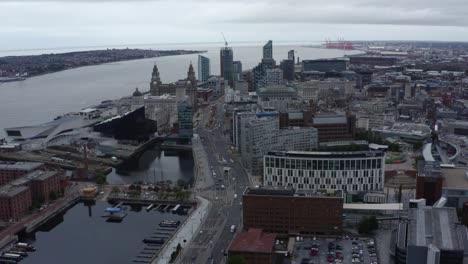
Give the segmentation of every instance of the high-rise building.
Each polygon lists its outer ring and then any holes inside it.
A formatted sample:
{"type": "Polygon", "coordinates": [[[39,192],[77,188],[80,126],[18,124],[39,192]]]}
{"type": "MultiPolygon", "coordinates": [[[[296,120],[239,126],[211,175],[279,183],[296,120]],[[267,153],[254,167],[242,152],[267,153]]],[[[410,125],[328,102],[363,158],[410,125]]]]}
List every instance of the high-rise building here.
{"type": "Polygon", "coordinates": [[[273,45],[271,40],[269,40],[263,47],[263,59],[273,59],[273,45]]]}
{"type": "Polygon", "coordinates": [[[239,148],[243,162],[253,175],[261,175],[263,164],[263,156],[273,150],[292,150],[301,151],[317,148],[317,130],[311,127],[303,128],[289,128],[279,129],[279,112],[261,112],[254,115],[243,115],[239,113],[240,120],[236,120],[237,122],[236,131],[233,132],[236,137],[236,144],[239,148]]]}
{"type": "Polygon", "coordinates": [[[283,83],[283,71],[280,69],[267,69],[266,72],[266,86],[271,85],[279,85],[283,83]]]}
{"type": "Polygon", "coordinates": [[[225,47],[220,49],[220,73],[223,78],[228,81],[228,83],[232,88],[234,80],[233,65],[233,51],[230,47],[225,47]]]}
{"type": "Polygon", "coordinates": [[[288,50],[288,60],[292,60],[294,64],[295,57],[294,53],[296,52],[294,50],[290,50],[289,52],[288,50]]]}
{"type": "Polygon", "coordinates": [[[295,78],[295,69],[294,60],[288,60],[290,59],[281,61],[280,66],[280,68],[283,72],[283,78],[289,81],[293,81],[295,78]]]}
{"type": "Polygon", "coordinates": [[[190,103],[192,107],[193,113],[197,112],[198,108],[198,96],[197,81],[193,67],[193,66],[190,62],[189,70],[187,74],[187,82],[188,80],[186,87],[186,95],[189,97],[190,103]]]}
{"type": "Polygon", "coordinates": [[[237,81],[242,79],[242,65],[241,61],[234,61],[233,63],[233,67],[234,81],[237,81]]]}
{"type": "Polygon", "coordinates": [[[198,58],[198,80],[203,82],[207,80],[210,75],[210,62],[209,58],[199,55],[198,58]]]}
{"type": "Polygon", "coordinates": [[[178,125],[179,131],[179,137],[189,139],[193,137],[193,111],[192,107],[188,101],[181,101],[177,103],[177,105],[178,125]]]}

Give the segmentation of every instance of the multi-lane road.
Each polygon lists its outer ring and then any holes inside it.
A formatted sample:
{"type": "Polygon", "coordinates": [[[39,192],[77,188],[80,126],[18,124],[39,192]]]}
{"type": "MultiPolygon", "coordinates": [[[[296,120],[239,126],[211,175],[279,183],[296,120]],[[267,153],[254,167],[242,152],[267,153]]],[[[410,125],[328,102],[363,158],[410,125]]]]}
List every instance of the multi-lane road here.
{"type": "Polygon", "coordinates": [[[200,111],[200,120],[199,125],[196,129],[200,141],[203,146],[202,155],[196,155],[206,160],[201,161],[197,160],[198,170],[206,172],[197,174],[202,178],[196,179],[205,183],[204,188],[196,189],[195,192],[199,195],[209,199],[212,203],[210,210],[201,227],[198,234],[193,238],[191,243],[187,247],[179,263],[188,264],[224,263],[226,259],[225,253],[234,235],[231,231],[231,226],[234,225],[238,231],[241,223],[242,211],[242,194],[246,187],[250,185],[249,178],[245,171],[239,158],[233,152],[230,147],[230,139],[228,130],[229,124],[225,123],[222,96],[219,100],[215,101],[206,108],[200,111]]]}

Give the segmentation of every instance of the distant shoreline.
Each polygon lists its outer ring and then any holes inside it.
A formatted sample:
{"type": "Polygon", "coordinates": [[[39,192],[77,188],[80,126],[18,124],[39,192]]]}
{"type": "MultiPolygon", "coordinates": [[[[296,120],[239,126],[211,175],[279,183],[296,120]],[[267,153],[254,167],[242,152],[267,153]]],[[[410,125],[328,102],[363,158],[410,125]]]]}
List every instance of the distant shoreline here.
{"type": "Polygon", "coordinates": [[[39,55],[11,56],[0,57],[0,83],[23,81],[30,77],[34,77],[87,66],[93,66],[125,61],[181,55],[204,53],[207,51],[189,50],[162,50],[140,49],[107,49],[105,50],[95,50],[45,54],[39,55]],[[3,76],[1,75],[3,71],[3,76]]]}

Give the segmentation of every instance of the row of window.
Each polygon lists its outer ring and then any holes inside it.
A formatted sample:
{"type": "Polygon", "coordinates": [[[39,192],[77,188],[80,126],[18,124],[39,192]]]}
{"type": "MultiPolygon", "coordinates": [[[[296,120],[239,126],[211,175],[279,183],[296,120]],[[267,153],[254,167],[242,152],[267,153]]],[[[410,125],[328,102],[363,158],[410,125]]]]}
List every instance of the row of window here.
{"type": "Polygon", "coordinates": [[[328,189],[341,190],[345,192],[350,191],[362,191],[379,190],[383,188],[383,185],[380,180],[379,183],[357,184],[314,184],[292,183],[284,183],[280,182],[266,181],[266,186],[285,186],[294,188],[300,190],[317,190],[328,189]]]}
{"type": "Polygon", "coordinates": [[[322,160],[320,159],[316,160],[304,159],[284,158],[280,158],[270,157],[266,156],[264,159],[265,167],[271,167],[291,169],[312,170],[356,170],[375,169],[379,169],[383,167],[384,158],[355,159],[327,160],[322,160]]]}
{"type": "Polygon", "coordinates": [[[274,175],[265,175],[265,181],[270,181],[284,184],[291,183],[298,184],[296,183],[313,184],[340,184],[338,185],[345,184],[369,184],[367,183],[373,184],[374,182],[382,182],[382,178],[376,178],[374,181],[374,178],[368,178],[360,177],[343,179],[341,178],[308,178],[290,177],[286,177],[274,175]]]}
{"type": "Polygon", "coordinates": [[[352,178],[361,177],[368,177],[383,176],[381,169],[370,170],[348,171],[319,171],[301,170],[285,169],[269,168],[265,168],[264,171],[266,176],[273,175],[293,177],[293,176],[297,177],[324,178],[341,178],[354,177],[352,178]]]}

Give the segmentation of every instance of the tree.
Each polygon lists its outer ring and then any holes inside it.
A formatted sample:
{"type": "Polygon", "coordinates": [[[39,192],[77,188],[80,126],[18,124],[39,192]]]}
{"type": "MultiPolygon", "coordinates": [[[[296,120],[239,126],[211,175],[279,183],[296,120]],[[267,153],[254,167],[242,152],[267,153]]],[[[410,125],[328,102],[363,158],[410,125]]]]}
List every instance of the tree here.
{"type": "Polygon", "coordinates": [[[373,215],[369,217],[369,226],[370,230],[374,230],[378,229],[378,223],[377,219],[375,215],[373,215]]]}
{"type": "Polygon", "coordinates": [[[398,203],[401,203],[402,199],[402,184],[399,185],[398,196],[398,203]]]}
{"type": "Polygon", "coordinates": [[[103,174],[99,173],[95,175],[95,182],[99,185],[105,184],[106,182],[106,176],[103,174]]]}
{"type": "Polygon", "coordinates": [[[187,184],[186,181],[182,179],[178,179],[177,182],[177,186],[182,189],[183,188],[185,188],[187,184]]]}
{"type": "Polygon", "coordinates": [[[51,191],[49,195],[49,199],[52,200],[56,200],[57,199],[57,195],[56,192],[52,191],[51,191]]]}
{"type": "Polygon", "coordinates": [[[245,264],[247,263],[244,257],[243,257],[239,255],[231,255],[230,257],[229,255],[227,262],[225,263],[230,264],[245,264]]]}
{"type": "Polygon", "coordinates": [[[115,186],[113,187],[112,188],[111,193],[115,194],[120,193],[120,189],[116,186],[115,186]]]}

